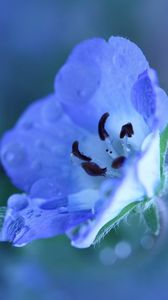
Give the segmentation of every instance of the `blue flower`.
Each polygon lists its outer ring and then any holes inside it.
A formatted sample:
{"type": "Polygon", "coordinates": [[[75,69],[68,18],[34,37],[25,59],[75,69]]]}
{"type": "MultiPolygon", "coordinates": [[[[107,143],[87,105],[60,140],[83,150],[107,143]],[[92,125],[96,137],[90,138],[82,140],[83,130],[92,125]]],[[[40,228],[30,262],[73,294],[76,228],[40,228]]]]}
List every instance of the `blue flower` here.
{"type": "Polygon", "coordinates": [[[109,222],[119,216],[122,211],[132,203],[138,203],[154,197],[160,187],[160,134],[167,124],[168,106],[167,97],[163,90],[159,88],[156,74],[149,66],[144,56],[138,47],[126,39],[118,37],[111,37],[108,42],[98,38],[88,40],[78,45],[73,51],[65,64],[56,76],[55,83],[55,93],[31,105],[21,117],[14,128],[5,134],[1,142],[1,161],[8,175],[16,186],[25,193],[11,196],[8,201],[8,207],[2,232],[2,240],[8,240],[16,246],[22,246],[35,239],[49,237],[64,233],[68,235],[75,247],[87,247],[93,244],[100,230],[109,222]]]}

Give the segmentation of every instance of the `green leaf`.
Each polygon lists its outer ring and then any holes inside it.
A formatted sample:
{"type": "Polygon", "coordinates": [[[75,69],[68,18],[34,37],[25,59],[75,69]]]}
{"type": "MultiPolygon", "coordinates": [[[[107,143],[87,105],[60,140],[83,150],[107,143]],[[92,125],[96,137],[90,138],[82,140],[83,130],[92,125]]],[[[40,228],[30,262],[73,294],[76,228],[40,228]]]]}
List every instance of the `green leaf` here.
{"type": "Polygon", "coordinates": [[[124,219],[122,218],[124,218],[140,204],[144,201],[134,201],[128,205],[122,210],[121,211],[118,215],[109,222],[103,226],[99,232],[98,233],[94,242],[94,244],[98,243],[101,239],[105,237],[110,231],[112,229],[124,219]]]}
{"type": "Polygon", "coordinates": [[[161,176],[164,181],[164,172],[165,158],[168,147],[168,124],[162,133],[161,132],[160,139],[160,162],[161,176]]]}
{"type": "Polygon", "coordinates": [[[148,228],[154,235],[158,235],[160,230],[160,223],[158,210],[157,206],[153,203],[152,204],[148,205],[148,206],[144,211],[144,217],[146,224],[148,228]]]}

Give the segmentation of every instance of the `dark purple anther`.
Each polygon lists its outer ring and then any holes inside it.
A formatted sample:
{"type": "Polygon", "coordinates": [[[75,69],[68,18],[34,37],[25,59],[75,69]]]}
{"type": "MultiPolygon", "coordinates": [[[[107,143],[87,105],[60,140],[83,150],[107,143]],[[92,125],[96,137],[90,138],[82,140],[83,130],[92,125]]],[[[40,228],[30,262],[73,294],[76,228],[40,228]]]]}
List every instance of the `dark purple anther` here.
{"type": "Polygon", "coordinates": [[[117,158],[113,160],[112,164],[112,168],[117,169],[119,169],[121,166],[122,168],[122,166],[124,163],[126,159],[126,157],[124,156],[121,156],[117,157],[117,158]]]}
{"type": "Polygon", "coordinates": [[[102,168],[98,165],[96,163],[90,162],[83,162],[81,165],[82,167],[88,175],[95,176],[105,176],[107,169],[108,168],[102,168]]]}
{"type": "Polygon", "coordinates": [[[109,117],[109,113],[104,113],[100,119],[98,125],[98,130],[99,136],[101,140],[105,140],[109,135],[105,128],[105,124],[108,117],[109,117]]]}
{"type": "Polygon", "coordinates": [[[134,133],[133,127],[131,123],[126,123],[128,124],[123,125],[121,129],[120,136],[120,138],[124,138],[125,136],[129,137],[133,137],[132,136],[134,133]]]}
{"type": "Polygon", "coordinates": [[[79,151],[79,143],[80,142],[76,141],[72,144],[72,151],[73,155],[82,160],[90,162],[88,161],[91,161],[91,158],[85,155],[79,151]]]}

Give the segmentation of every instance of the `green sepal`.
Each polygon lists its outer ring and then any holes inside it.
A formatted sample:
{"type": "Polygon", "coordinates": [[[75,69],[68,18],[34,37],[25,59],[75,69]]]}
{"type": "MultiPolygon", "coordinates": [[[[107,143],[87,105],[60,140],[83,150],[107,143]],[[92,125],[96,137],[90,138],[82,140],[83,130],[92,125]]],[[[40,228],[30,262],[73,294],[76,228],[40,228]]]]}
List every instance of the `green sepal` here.
{"type": "Polygon", "coordinates": [[[152,234],[157,235],[159,234],[160,230],[160,220],[158,211],[158,207],[153,203],[147,203],[143,213],[144,219],[148,228],[152,234]]]}
{"type": "Polygon", "coordinates": [[[165,158],[168,147],[168,125],[167,125],[163,132],[160,135],[160,164],[161,178],[164,182],[165,179],[165,158]]]}
{"type": "Polygon", "coordinates": [[[102,239],[114,228],[125,218],[136,208],[144,201],[134,201],[121,210],[121,212],[114,218],[102,227],[98,233],[94,242],[94,244],[97,244],[102,239]]]}

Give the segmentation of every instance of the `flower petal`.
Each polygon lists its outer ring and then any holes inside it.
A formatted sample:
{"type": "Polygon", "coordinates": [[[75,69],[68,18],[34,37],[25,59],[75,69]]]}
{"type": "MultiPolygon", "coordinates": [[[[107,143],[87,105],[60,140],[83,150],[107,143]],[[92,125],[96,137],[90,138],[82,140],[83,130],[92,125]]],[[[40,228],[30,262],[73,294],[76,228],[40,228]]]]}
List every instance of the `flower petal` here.
{"type": "Polygon", "coordinates": [[[156,105],[156,117],[160,131],[163,131],[168,123],[168,117],[167,119],[168,113],[168,97],[164,90],[160,88],[157,86],[155,86],[156,100],[157,98],[156,105]]]}
{"type": "MultiPolygon", "coordinates": [[[[88,225],[81,226],[81,232],[79,231],[78,235],[74,236],[72,240],[72,244],[76,247],[82,248],[89,247],[94,241],[100,229],[106,224],[114,218],[120,213],[122,209],[132,202],[142,200],[145,196],[152,197],[156,193],[160,183],[160,141],[159,132],[157,131],[147,136],[142,146],[141,152],[131,161],[125,166],[124,174],[122,180],[118,180],[118,185],[117,180],[105,181],[100,191],[104,190],[104,195],[101,201],[101,207],[99,204],[99,212],[95,220],[88,225]],[[107,200],[105,195],[110,195],[110,196],[107,200]],[[103,202],[105,203],[103,206],[103,202]]],[[[100,194],[102,197],[102,192],[100,194]]]]}
{"type": "Polygon", "coordinates": [[[8,208],[4,224],[3,226],[1,239],[4,241],[9,241],[15,246],[23,246],[28,243],[34,240],[42,238],[46,238],[62,234],[71,229],[92,216],[91,211],[85,211],[75,212],[71,213],[67,212],[66,208],[55,209],[43,209],[38,207],[37,204],[38,203],[37,199],[30,199],[28,196],[27,199],[28,206],[18,209],[18,203],[25,202],[25,195],[17,195],[13,195],[12,199],[8,199],[10,204],[8,208]],[[24,197],[22,202],[22,196],[24,197]]]}
{"type": "Polygon", "coordinates": [[[56,142],[54,137],[48,134],[42,130],[30,130],[27,132],[22,132],[14,129],[9,132],[5,134],[1,143],[1,160],[4,167],[7,173],[17,187],[24,190],[25,192],[29,191],[31,187],[35,182],[41,178],[46,177],[53,177],[57,178],[59,182],[65,180],[68,176],[70,161],[70,154],[71,148],[69,143],[65,144],[57,139],[56,142]],[[69,153],[68,153],[68,145],[69,147],[69,153]],[[65,164],[62,164],[64,160],[65,164]]]}
{"type": "Polygon", "coordinates": [[[73,141],[79,136],[79,130],[71,121],[71,120],[60,111],[60,105],[56,106],[52,95],[45,99],[38,101],[31,105],[21,117],[15,127],[4,135],[1,142],[0,154],[2,163],[7,173],[17,187],[24,190],[26,192],[28,192],[33,184],[38,180],[42,178],[52,177],[57,178],[58,182],[66,182],[70,169],[71,162],[70,161],[71,146],[73,141]]]}
{"type": "Polygon", "coordinates": [[[138,177],[140,181],[143,185],[146,191],[146,195],[150,198],[151,197],[156,193],[160,183],[160,138],[159,131],[157,131],[147,136],[143,143],[142,148],[142,157],[139,161],[137,165],[137,171],[138,177]]]}
{"type": "Polygon", "coordinates": [[[148,125],[152,128],[157,125],[161,131],[164,129],[168,122],[167,118],[168,112],[168,98],[166,94],[163,90],[159,88],[158,83],[155,72],[154,71],[150,69],[151,70],[147,70],[139,75],[137,80],[133,86],[132,88],[131,95],[132,102],[136,110],[141,114],[148,125]]]}
{"type": "Polygon", "coordinates": [[[151,82],[149,75],[148,77],[148,72],[146,69],[146,71],[140,74],[132,89],[132,102],[137,111],[144,117],[145,121],[147,121],[154,117],[156,108],[156,98],[155,93],[153,87],[152,80],[151,82]]]}
{"type": "MultiPolygon", "coordinates": [[[[104,206],[103,203],[98,215],[97,215],[95,220],[86,225],[85,224],[81,226],[81,231],[79,230],[78,234],[72,238],[72,245],[79,248],[85,248],[90,246],[94,241],[100,229],[106,224],[118,215],[124,207],[133,202],[136,201],[142,200],[145,194],[144,188],[137,179],[137,175],[134,167],[132,165],[127,171],[122,181],[118,181],[118,185],[113,191],[113,180],[107,183],[111,185],[111,195],[106,199],[104,199],[104,206]]],[[[116,181],[114,182],[115,186],[116,186],[116,181]]],[[[110,191],[110,186],[109,189],[110,191]]]]}
{"type": "Polygon", "coordinates": [[[68,197],[68,209],[70,212],[88,210],[92,210],[93,213],[94,211],[95,205],[96,203],[99,199],[99,191],[95,189],[85,189],[79,192],[80,193],[70,194],[68,197]]]}
{"type": "Polygon", "coordinates": [[[131,89],[139,74],[146,70],[148,67],[148,63],[140,50],[137,46],[126,39],[117,37],[112,37],[108,43],[100,39],[92,39],[80,44],[75,48],[70,57],[58,74],[55,81],[56,99],[58,99],[67,113],[76,123],[85,128],[96,132],[98,122],[103,113],[109,112],[111,116],[112,124],[111,126],[118,135],[125,119],[128,123],[129,122],[128,118],[138,119],[140,123],[139,126],[144,122],[142,117],[137,113],[132,104],[130,97],[131,89]]]}

